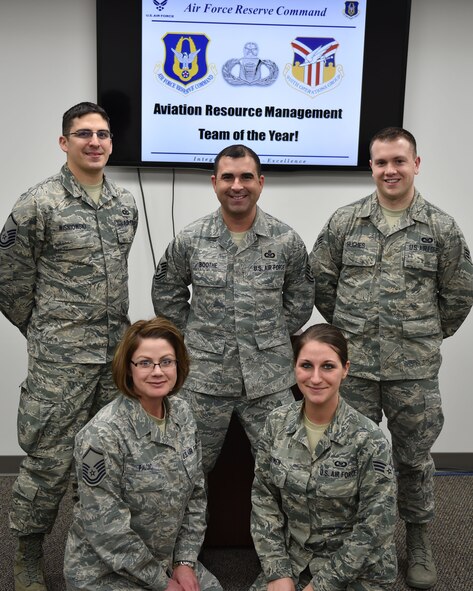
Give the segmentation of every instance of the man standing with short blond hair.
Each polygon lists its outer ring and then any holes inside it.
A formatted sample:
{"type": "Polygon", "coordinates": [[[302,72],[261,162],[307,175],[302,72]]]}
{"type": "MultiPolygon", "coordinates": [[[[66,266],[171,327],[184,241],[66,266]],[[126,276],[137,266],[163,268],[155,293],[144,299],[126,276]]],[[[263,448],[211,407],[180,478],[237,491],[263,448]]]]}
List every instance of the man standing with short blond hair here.
{"type": "Polygon", "coordinates": [[[423,198],[414,186],[414,178],[419,173],[420,163],[413,134],[401,128],[386,128],[376,134],[370,143],[371,169],[377,190],[370,196],[337,210],[329,220],[318,237],[310,257],[312,271],[316,282],[315,305],[327,321],[342,329],[349,342],[350,373],[341,390],[342,396],[359,411],[379,423],[384,411],[392,438],[394,463],[398,474],[398,507],[401,518],[406,522],[408,563],[407,584],[415,588],[427,589],[435,584],[437,577],[427,526],[434,516],[433,463],[430,451],[444,424],[438,381],[441,360],[440,347],[443,339],[453,335],[465,320],[473,303],[473,268],[470,253],[461,231],[453,218],[423,198]]]}

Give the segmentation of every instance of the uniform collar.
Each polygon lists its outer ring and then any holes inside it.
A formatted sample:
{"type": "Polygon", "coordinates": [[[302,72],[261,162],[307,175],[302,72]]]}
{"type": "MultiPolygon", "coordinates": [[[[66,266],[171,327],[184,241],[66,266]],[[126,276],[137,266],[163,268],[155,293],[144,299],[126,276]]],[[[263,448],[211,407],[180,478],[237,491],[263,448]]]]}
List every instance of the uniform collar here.
{"type": "Polygon", "coordinates": [[[108,180],[104,173],[103,180],[102,194],[97,206],[90,198],[65,163],[60,170],[61,183],[70,195],[76,198],[83,200],[97,208],[101,206],[117,196],[117,189],[115,185],[108,180]]]}
{"type": "MultiPolygon", "coordinates": [[[[350,432],[349,425],[353,420],[353,415],[351,407],[340,397],[338,406],[335,414],[331,422],[326,429],[325,436],[329,441],[342,444],[346,443],[350,438],[350,432]]],[[[294,412],[288,422],[286,430],[287,434],[300,441],[305,440],[305,428],[302,415],[303,411],[303,400],[296,404],[295,408],[299,412],[294,412]]]]}
{"type": "MultiPolygon", "coordinates": [[[[356,217],[370,219],[378,229],[386,231],[388,234],[393,232],[386,223],[378,198],[375,190],[371,195],[364,199],[356,217]]],[[[399,227],[393,231],[402,229],[416,222],[428,223],[428,217],[426,211],[426,203],[420,193],[415,188],[413,200],[410,205],[404,213],[400,221],[399,227]]]]}
{"type": "Polygon", "coordinates": [[[415,190],[414,198],[407,212],[413,220],[425,223],[428,223],[428,216],[426,210],[426,203],[424,199],[419,192],[415,190]]]}
{"type": "Polygon", "coordinates": [[[174,447],[178,438],[177,433],[180,429],[180,425],[173,407],[173,401],[167,397],[163,400],[166,408],[166,431],[164,436],[155,421],[150,418],[137,399],[130,398],[123,396],[125,406],[129,414],[130,423],[135,432],[137,438],[140,439],[149,435],[153,441],[159,441],[174,447]]]}
{"type": "MultiPolygon", "coordinates": [[[[230,234],[228,229],[223,219],[220,207],[219,209],[212,213],[210,218],[210,222],[204,230],[203,235],[212,238],[217,238],[226,234],[230,234]]],[[[269,236],[270,232],[269,223],[266,214],[257,206],[255,219],[252,226],[248,230],[249,232],[253,232],[257,235],[265,236],[269,236]]]]}

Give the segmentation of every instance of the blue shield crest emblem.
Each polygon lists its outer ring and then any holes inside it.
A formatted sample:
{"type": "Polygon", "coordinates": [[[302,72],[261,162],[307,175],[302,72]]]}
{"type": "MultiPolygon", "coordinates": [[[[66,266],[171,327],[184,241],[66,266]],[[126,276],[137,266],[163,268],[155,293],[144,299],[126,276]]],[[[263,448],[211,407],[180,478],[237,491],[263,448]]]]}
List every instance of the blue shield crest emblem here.
{"type": "Polygon", "coordinates": [[[359,2],[357,1],[346,1],[345,4],[344,14],[349,18],[353,18],[359,15],[359,2]]]}
{"type": "Polygon", "coordinates": [[[181,33],[168,33],[162,38],[165,45],[165,56],[163,69],[166,76],[184,85],[194,82],[203,78],[207,75],[208,68],[206,56],[206,53],[209,40],[205,34],[181,33]]]}

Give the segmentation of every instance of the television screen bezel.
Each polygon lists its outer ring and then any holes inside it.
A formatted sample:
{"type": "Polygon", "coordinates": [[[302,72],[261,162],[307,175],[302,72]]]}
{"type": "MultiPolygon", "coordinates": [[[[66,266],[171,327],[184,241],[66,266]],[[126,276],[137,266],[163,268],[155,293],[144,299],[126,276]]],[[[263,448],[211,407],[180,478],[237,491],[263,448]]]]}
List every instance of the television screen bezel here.
{"type": "MultiPolygon", "coordinates": [[[[113,151],[108,162],[109,166],[149,168],[194,169],[210,170],[213,164],[184,162],[150,162],[141,160],[141,54],[142,0],[116,0],[112,3],[106,0],[96,0],[97,62],[97,102],[109,113],[114,139],[113,151]]],[[[403,120],[411,5],[411,0],[398,0],[394,2],[381,2],[377,0],[367,0],[359,142],[358,147],[358,164],[349,166],[270,164],[264,164],[264,171],[369,171],[369,142],[374,133],[386,126],[403,126],[403,120]]]]}

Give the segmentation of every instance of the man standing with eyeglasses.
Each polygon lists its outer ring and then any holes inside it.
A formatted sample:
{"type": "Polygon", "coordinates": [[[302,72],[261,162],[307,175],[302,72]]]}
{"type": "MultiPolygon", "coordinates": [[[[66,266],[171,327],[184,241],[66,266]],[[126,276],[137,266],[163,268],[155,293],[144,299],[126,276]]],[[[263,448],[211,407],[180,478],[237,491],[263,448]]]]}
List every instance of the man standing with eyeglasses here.
{"type": "Polygon", "coordinates": [[[26,455],[13,488],[10,527],[18,539],[15,567],[15,590],[46,591],[42,568],[42,544],[44,535],[52,530],[61,499],[68,485],[75,435],[99,409],[113,399],[117,392],[111,377],[111,362],[115,347],[128,325],[128,283],[127,260],[137,225],[137,209],[132,194],[114,184],[104,176],[104,168],[112,151],[112,137],[107,113],[95,103],[83,102],[72,107],[64,114],[59,146],[67,155],[66,163],[58,174],[33,187],[19,198],[0,235],[0,310],[27,338],[28,358],[28,377],[21,386],[18,420],[18,440],[26,455]]]}

